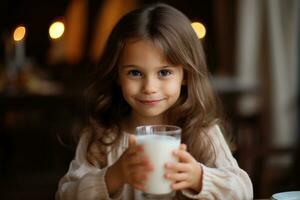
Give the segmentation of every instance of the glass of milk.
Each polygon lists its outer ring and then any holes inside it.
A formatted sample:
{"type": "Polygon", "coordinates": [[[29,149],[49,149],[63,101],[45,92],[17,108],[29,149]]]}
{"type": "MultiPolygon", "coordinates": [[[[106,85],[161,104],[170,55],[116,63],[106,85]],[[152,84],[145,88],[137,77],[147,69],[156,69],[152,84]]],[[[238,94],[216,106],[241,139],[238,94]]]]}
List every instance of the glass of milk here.
{"type": "Polygon", "coordinates": [[[181,128],[176,126],[168,125],[147,125],[145,126],[138,126],[136,129],[137,143],[142,145],[144,148],[144,152],[148,157],[154,169],[151,171],[147,180],[145,183],[145,190],[143,193],[144,196],[149,198],[156,199],[160,198],[167,197],[174,194],[171,188],[172,182],[164,177],[165,171],[165,163],[170,162],[178,162],[178,160],[172,153],[172,151],[179,148],[181,141],[181,128]]]}

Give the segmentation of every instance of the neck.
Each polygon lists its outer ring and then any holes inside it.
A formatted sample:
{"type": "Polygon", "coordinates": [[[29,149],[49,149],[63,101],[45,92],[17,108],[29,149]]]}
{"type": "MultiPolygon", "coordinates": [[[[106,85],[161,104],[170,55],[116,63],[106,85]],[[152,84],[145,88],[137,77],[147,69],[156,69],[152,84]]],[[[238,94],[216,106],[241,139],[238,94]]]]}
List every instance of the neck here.
{"type": "Polygon", "coordinates": [[[134,112],[130,114],[128,118],[124,120],[124,127],[125,131],[129,132],[130,133],[134,133],[137,126],[146,125],[156,125],[167,124],[167,120],[166,119],[165,120],[163,115],[152,117],[147,117],[138,115],[134,112]]]}

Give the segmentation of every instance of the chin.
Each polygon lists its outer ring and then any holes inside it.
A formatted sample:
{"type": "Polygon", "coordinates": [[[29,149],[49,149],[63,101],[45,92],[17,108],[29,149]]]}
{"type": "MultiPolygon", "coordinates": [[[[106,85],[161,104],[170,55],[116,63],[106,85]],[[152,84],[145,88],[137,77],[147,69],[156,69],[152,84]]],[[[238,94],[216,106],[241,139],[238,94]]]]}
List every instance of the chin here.
{"type": "Polygon", "coordinates": [[[146,112],[148,113],[144,112],[146,113],[141,113],[142,116],[148,118],[152,118],[160,116],[164,113],[162,112],[146,112]]]}

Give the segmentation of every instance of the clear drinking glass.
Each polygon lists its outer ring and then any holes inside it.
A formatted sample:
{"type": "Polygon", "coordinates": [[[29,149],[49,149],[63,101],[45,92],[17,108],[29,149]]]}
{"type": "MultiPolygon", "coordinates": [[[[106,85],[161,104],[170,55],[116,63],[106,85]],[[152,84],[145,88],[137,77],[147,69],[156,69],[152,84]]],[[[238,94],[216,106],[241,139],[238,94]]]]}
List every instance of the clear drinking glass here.
{"type": "Polygon", "coordinates": [[[172,153],[173,150],[179,148],[181,140],[181,128],[177,126],[167,125],[147,125],[145,126],[140,126],[136,128],[137,143],[143,145],[144,149],[144,152],[148,157],[150,161],[154,168],[150,175],[145,183],[145,191],[143,192],[143,196],[150,199],[162,199],[175,195],[171,188],[171,181],[164,178],[165,170],[164,163],[171,162],[178,162],[178,160],[172,153]]]}

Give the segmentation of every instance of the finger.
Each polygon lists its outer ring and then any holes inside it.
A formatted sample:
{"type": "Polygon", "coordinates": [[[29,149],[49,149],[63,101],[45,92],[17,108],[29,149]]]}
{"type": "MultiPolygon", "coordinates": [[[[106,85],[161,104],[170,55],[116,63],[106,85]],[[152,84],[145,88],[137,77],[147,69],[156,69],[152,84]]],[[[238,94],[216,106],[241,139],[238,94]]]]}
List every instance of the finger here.
{"type": "Polygon", "coordinates": [[[148,174],[144,171],[146,170],[137,172],[137,170],[131,170],[131,174],[130,172],[131,176],[130,174],[132,180],[133,180],[134,183],[144,183],[142,182],[148,178],[148,174]]]}
{"type": "Polygon", "coordinates": [[[146,181],[150,175],[150,172],[143,169],[144,168],[138,167],[140,168],[135,168],[135,169],[131,171],[130,176],[133,183],[138,184],[144,183],[145,179],[146,181]]]}
{"type": "Polygon", "coordinates": [[[174,150],[173,153],[176,157],[178,157],[180,161],[185,162],[190,162],[194,160],[194,159],[187,151],[181,150],[174,150]]]}
{"type": "Polygon", "coordinates": [[[189,187],[189,186],[188,182],[184,181],[180,181],[182,182],[173,183],[171,187],[172,187],[173,190],[179,190],[184,189],[189,187]]]}
{"type": "Polygon", "coordinates": [[[188,174],[186,173],[166,173],[165,176],[167,179],[177,182],[175,181],[184,181],[188,179],[188,174]]]}
{"type": "Polygon", "coordinates": [[[149,159],[145,156],[133,155],[128,158],[128,167],[131,168],[140,166],[145,167],[143,168],[150,170],[148,169],[152,169],[152,164],[151,166],[149,159]]]}
{"type": "Polygon", "coordinates": [[[128,147],[132,147],[136,145],[136,137],[133,135],[129,135],[128,143],[128,147]]]}
{"type": "Polygon", "coordinates": [[[144,151],[144,149],[142,145],[137,145],[137,144],[134,146],[128,147],[127,151],[128,151],[129,154],[132,154],[141,156],[144,154],[140,154],[144,151]]]}
{"type": "Polygon", "coordinates": [[[135,153],[143,151],[143,147],[142,145],[138,145],[136,142],[136,137],[133,135],[129,135],[128,144],[128,148],[127,150],[129,154],[135,153]]]}
{"type": "Polygon", "coordinates": [[[185,151],[187,150],[187,148],[186,144],[181,144],[179,149],[185,151]]]}
{"type": "Polygon", "coordinates": [[[144,184],[140,183],[141,184],[134,184],[133,187],[139,190],[144,191],[145,189],[145,188],[144,184]]]}
{"type": "Polygon", "coordinates": [[[184,163],[166,163],[166,165],[165,166],[168,171],[183,172],[190,171],[190,164],[184,163]]]}

